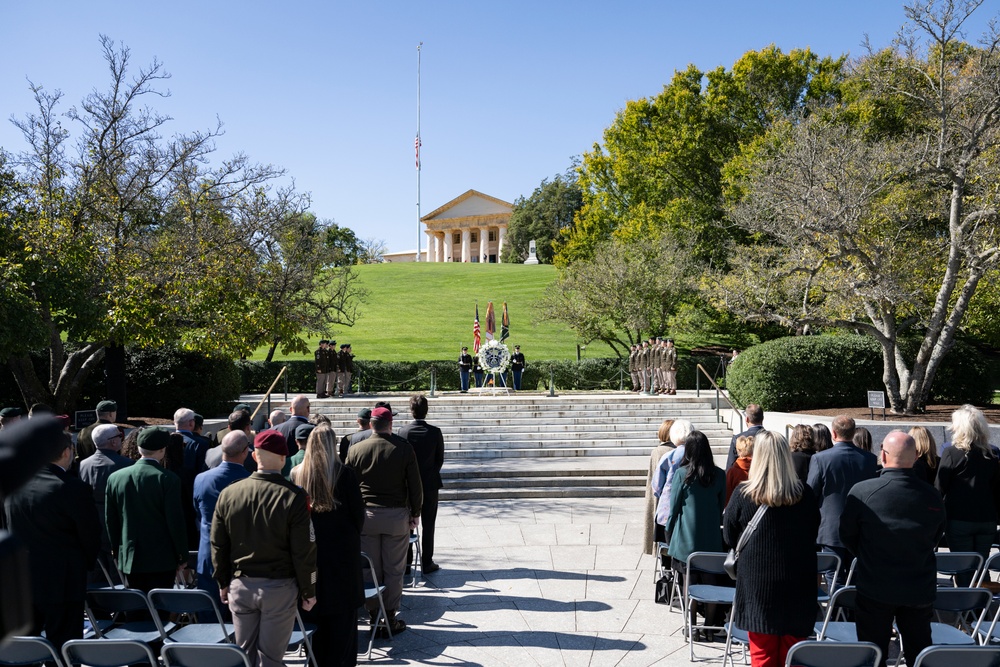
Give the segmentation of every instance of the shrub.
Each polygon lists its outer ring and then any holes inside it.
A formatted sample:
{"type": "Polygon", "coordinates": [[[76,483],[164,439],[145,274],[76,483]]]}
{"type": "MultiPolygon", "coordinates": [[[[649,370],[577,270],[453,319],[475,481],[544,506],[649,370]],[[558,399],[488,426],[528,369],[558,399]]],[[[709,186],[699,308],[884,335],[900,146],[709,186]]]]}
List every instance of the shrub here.
{"type": "Polygon", "coordinates": [[[188,407],[207,417],[226,416],[240,393],[240,374],[232,359],[181,350],[173,346],[154,349],[129,348],[126,353],[126,370],[130,414],[151,417],[171,418],[177,407],[188,407]]]}
{"type": "MultiPolygon", "coordinates": [[[[775,339],[747,349],[730,366],[726,384],[737,404],[758,403],[766,410],[786,411],[838,407],[861,407],[867,404],[867,390],[884,390],[882,379],[882,353],[877,341],[868,336],[846,335],[842,336],[806,336],[775,339]]],[[[931,399],[935,401],[989,403],[992,396],[989,363],[985,356],[970,344],[960,341],[942,363],[935,378],[931,399]]],[[[915,339],[900,341],[900,347],[909,364],[919,344],[915,339]]]]}

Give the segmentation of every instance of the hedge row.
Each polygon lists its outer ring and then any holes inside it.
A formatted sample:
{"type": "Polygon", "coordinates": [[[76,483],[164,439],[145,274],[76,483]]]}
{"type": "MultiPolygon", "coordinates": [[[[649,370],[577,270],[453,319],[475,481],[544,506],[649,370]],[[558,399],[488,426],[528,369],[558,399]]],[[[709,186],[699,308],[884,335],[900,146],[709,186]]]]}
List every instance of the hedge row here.
{"type": "MultiPolygon", "coordinates": [[[[597,358],[580,360],[549,360],[529,361],[522,377],[522,390],[547,390],[551,377],[556,388],[564,390],[616,390],[622,387],[629,390],[631,383],[625,360],[616,358],[597,358]]],[[[425,391],[429,389],[432,368],[435,374],[435,386],[437,390],[446,391],[459,390],[460,380],[456,361],[389,362],[373,360],[355,360],[354,389],[366,392],[395,391],[425,391]]],[[[308,360],[278,362],[242,361],[236,362],[242,377],[241,385],[244,393],[262,393],[268,388],[284,365],[288,370],[276,390],[294,393],[311,393],[315,391],[315,364],[308,360]]],[[[696,388],[695,366],[700,362],[710,374],[720,369],[717,357],[681,356],[678,360],[678,388],[696,388]]],[[[708,384],[702,376],[702,388],[708,384]]]]}
{"type": "MultiPolygon", "coordinates": [[[[775,339],[747,349],[731,364],[727,379],[727,387],[738,404],[758,403],[766,410],[787,411],[813,408],[844,407],[862,407],[867,405],[867,390],[883,391],[881,347],[872,337],[858,335],[840,336],[804,336],[775,339]]],[[[932,389],[931,402],[989,404],[993,394],[989,358],[972,345],[959,341],[939,367],[932,389]]],[[[899,344],[905,359],[912,359],[920,342],[908,338],[899,344]]]]}

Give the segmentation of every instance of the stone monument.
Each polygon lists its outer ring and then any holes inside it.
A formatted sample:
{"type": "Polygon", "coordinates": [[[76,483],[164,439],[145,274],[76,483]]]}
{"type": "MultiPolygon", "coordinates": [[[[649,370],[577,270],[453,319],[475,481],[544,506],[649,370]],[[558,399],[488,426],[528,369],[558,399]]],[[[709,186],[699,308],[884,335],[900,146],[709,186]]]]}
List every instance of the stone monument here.
{"type": "Polygon", "coordinates": [[[536,244],[534,239],[529,242],[529,256],[524,262],[525,265],[535,265],[539,264],[536,254],[536,244]]]}

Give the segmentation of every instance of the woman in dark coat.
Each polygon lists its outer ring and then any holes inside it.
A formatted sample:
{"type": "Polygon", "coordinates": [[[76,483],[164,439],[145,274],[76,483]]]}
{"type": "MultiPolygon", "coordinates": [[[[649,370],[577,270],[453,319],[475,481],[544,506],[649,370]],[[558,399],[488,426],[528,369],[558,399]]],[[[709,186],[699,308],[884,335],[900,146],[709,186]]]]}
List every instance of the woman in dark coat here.
{"type": "Polygon", "coordinates": [[[354,667],[357,663],[358,632],[357,609],[364,601],[364,586],[362,581],[360,536],[365,516],[364,505],[356,475],[352,469],[341,464],[337,452],[337,440],[331,426],[322,423],[310,434],[303,463],[292,470],[292,480],[303,488],[310,497],[312,523],[315,534],[318,566],[316,605],[305,617],[318,626],[311,643],[320,667],[354,667]]]}
{"type": "Polygon", "coordinates": [[[809,425],[799,424],[794,427],[790,435],[789,443],[793,465],[798,477],[803,483],[807,481],[809,466],[812,457],[817,451],[814,438],[814,431],[809,425]]]}
{"type": "Polygon", "coordinates": [[[820,519],[818,503],[810,487],[798,479],[785,438],[775,432],[761,431],[755,437],[753,465],[747,482],[738,486],[724,516],[723,533],[727,544],[735,545],[761,504],[768,506],[754,533],[748,537],[739,557],[733,617],[735,625],[749,632],[752,667],[783,667],[789,647],[811,635],[817,613],[817,561],[815,547],[820,519]]]}

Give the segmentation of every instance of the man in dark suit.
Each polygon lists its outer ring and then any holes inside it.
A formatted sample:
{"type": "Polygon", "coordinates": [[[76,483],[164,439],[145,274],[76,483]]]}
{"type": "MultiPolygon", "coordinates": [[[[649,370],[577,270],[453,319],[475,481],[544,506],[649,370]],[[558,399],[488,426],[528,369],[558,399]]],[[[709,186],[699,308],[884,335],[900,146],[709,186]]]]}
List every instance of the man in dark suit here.
{"type": "MultiPolygon", "coordinates": [[[[442,432],[438,427],[428,424],[425,420],[428,409],[427,397],[420,395],[411,397],[409,405],[414,421],[400,429],[399,435],[409,442],[415,453],[422,483],[423,497],[421,513],[422,530],[422,570],[424,574],[429,574],[441,569],[433,560],[435,527],[438,505],[439,489],[443,487],[441,474],[444,458],[444,445],[442,432]]],[[[407,559],[412,561],[412,553],[407,559]]]]}
{"type": "Polygon", "coordinates": [[[47,639],[59,648],[68,640],[82,638],[82,621],[88,570],[94,566],[100,546],[101,528],[90,487],[67,473],[75,458],[75,449],[69,436],[61,436],[61,447],[51,462],[40,470],[30,482],[5,501],[5,513],[10,532],[24,543],[30,553],[31,586],[34,623],[30,634],[39,635],[44,629],[47,639]]]}
{"type": "MultiPolygon", "coordinates": [[[[291,414],[286,421],[274,427],[273,430],[278,431],[281,435],[285,437],[288,450],[286,457],[290,457],[296,453],[298,449],[295,439],[295,432],[299,425],[309,423],[310,400],[307,396],[301,394],[294,397],[290,404],[290,410],[291,414]]],[[[287,470],[282,472],[287,476],[287,470]]]]}
{"type": "Polygon", "coordinates": [[[855,484],[876,476],[877,460],[874,454],[855,447],[852,441],[856,427],[853,418],[842,414],[833,420],[831,427],[834,444],[832,448],[816,454],[811,458],[807,482],[814,492],[820,504],[821,524],[816,542],[826,550],[838,554],[842,560],[839,581],[844,582],[850,563],[851,555],[841,538],[840,529],[841,517],[849,493],[855,484]]]}
{"type": "Polygon", "coordinates": [[[726,470],[732,467],[737,458],[736,444],[737,438],[745,436],[754,437],[759,431],[763,430],[763,423],[764,413],[760,406],[756,404],[747,404],[745,412],[745,421],[748,429],[732,437],[726,466],[726,470]]]}
{"type": "Polygon", "coordinates": [[[195,477],[193,493],[193,503],[200,530],[197,563],[197,579],[199,588],[208,592],[214,597],[219,596],[219,588],[213,577],[214,573],[212,565],[210,536],[215,506],[221,491],[235,482],[249,477],[251,473],[245,468],[244,461],[248,456],[249,438],[243,430],[233,430],[224,437],[223,441],[217,449],[221,451],[222,459],[218,465],[195,477]]]}
{"type": "Polygon", "coordinates": [[[147,592],[154,588],[172,588],[177,574],[187,568],[188,545],[181,491],[181,480],[177,475],[163,468],[162,462],[172,435],[155,427],[146,427],[138,435],[138,446],[141,458],[131,466],[113,473],[108,479],[105,498],[107,529],[119,567],[127,576],[131,587],[147,592]]]}

